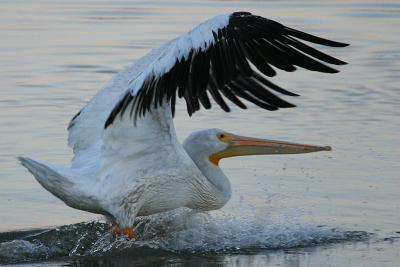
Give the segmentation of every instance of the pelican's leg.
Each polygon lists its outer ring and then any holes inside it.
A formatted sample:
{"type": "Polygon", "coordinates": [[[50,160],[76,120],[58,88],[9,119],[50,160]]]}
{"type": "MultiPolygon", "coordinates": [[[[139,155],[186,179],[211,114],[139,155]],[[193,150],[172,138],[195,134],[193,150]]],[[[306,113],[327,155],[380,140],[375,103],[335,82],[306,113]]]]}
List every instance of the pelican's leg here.
{"type": "Polygon", "coordinates": [[[132,240],[138,240],[139,238],[139,237],[134,231],[132,227],[120,228],[120,227],[116,221],[115,218],[112,222],[111,227],[111,231],[113,236],[116,237],[124,236],[132,240]]]}

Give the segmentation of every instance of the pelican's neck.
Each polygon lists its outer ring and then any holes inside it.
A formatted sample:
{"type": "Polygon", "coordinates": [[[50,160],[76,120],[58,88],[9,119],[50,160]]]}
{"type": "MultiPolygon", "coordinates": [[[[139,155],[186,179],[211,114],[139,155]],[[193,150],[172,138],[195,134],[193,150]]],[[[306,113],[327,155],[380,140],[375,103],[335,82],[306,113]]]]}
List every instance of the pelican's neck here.
{"type": "Polygon", "coordinates": [[[209,159],[208,155],[197,150],[192,146],[185,142],[184,148],[187,153],[191,158],[202,173],[207,179],[215,190],[225,198],[229,199],[231,195],[231,186],[229,180],[218,166],[213,164],[209,159]]]}

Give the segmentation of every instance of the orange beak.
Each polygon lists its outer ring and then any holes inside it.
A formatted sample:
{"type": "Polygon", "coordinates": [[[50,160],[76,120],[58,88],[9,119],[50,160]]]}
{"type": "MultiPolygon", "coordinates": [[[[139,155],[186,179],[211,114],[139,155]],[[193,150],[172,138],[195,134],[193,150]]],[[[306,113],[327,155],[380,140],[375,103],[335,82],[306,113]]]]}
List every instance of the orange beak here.
{"type": "Polygon", "coordinates": [[[227,134],[227,138],[226,142],[230,145],[227,148],[219,152],[210,155],[209,159],[213,164],[218,165],[220,159],[225,158],[238,156],[255,155],[287,154],[298,154],[315,152],[324,151],[330,151],[333,149],[329,146],[321,146],[302,144],[288,142],[255,138],[240,136],[231,134],[227,134]]]}

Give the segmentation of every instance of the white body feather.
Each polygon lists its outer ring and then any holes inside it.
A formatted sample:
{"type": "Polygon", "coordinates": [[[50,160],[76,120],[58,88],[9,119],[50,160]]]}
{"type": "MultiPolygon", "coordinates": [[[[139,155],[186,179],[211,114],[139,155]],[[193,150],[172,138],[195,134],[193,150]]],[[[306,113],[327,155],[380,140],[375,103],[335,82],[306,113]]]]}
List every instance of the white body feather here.
{"type": "Polygon", "coordinates": [[[137,215],[147,215],[182,207],[206,210],[220,208],[230,199],[230,192],[222,192],[212,184],[196,165],[176,138],[170,107],[166,105],[153,110],[137,120],[135,126],[127,112],[122,119],[117,119],[112,126],[104,130],[104,123],[113,108],[129,87],[133,92],[137,83],[141,82],[145,72],[163,72],[177,58],[184,57],[193,46],[199,48],[213,41],[210,29],[226,25],[229,15],[223,15],[202,24],[190,32],[151,51],[132,65],[119,73],[82,109],[79,115],[71,122],[68,141],[74,152],[74,156],[70,169],[59,167],[43,162],[36,162],[27,158],[19,158],[22,162],[45,188],[61,199],[69,206],[114,217],[123,226],[131,226],[137,215]]]}

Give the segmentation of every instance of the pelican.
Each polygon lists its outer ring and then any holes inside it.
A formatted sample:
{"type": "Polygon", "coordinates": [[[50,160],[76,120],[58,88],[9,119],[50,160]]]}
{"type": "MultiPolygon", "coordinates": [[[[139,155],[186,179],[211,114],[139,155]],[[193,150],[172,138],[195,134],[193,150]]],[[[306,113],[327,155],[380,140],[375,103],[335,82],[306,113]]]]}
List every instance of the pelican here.
{"type": "Polygon", "coordinates": [[[218,165],[221,159],[235,156],[277,154],[296,154],[332,150],[329,146],[308,145],[240,136],[220,129],[210,129],[194,132],[181,144],[177,139],[173,123],[176,98],[184,98],[190,116],[202,107],[211,108],[210,96],[226,112],[230,111],[227,100],[246,110],[246,100],[263,109],[272,111],[281,108],[295,107],[279,95],[298,96],[274,84],[268,78],[275,76],[277,69],[292,72],[298,67],[313,71],[328,73],[339,72],[326,64],[341,65],[346,63],[314,48],[304,42],[333,47],[343,47],[348,44],[333,41],[287,27],[277,22],[246,12],[236,12],[215,17],[204,22],[189,32],[156,48],[121,72],[91,99],[70,121],[68,142],[74,153],[70,168],[24,157],[18,157],[21,164],[27,168],[44,188],[73,208],[104,215],[112,222],[112,233],[116,236],[122,235],[132,239],[138,238],[133,228],[136,216],[145,216],[184,207],[200,211],[216,210],[224,206],[231,197],[231,184],[218,165]]]}

